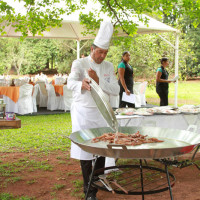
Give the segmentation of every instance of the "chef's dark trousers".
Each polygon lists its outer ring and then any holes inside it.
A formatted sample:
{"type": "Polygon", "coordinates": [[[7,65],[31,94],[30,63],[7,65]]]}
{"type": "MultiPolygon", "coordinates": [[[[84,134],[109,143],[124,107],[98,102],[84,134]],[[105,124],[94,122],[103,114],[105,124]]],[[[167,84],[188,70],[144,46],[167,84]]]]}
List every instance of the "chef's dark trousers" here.
{"type": "Polygon", "coordinates": [[[156,90],[156,91],[160,98],[160,106],[167,106],[168,104],[168,90],[156,90]]]}
{"type": "MultiPolygon", "coordinates": [[[[91,173],[92,171],[92,160],[80,160],[82,172],[84,185],[84,192],[86,195],[88,187],[91,173]]],[[[97,159],[95,167],[95,170],[102,168],[106,167],[105,166],[105,157],[101,157],[97,158],[97,159]]],[[[90,189],[89,193],[88,193],[89,195],[87,196],[95,195],[96,197],[97,190],[98,192],[97,188],[91,186],[90,189]]]]}
{"type": "Polygon", "coordinates": [[[135,108],[135,104],[130,103],[122,101],[122,96],[123,92],[124,91],[120,92],[119,97],[120,95],[119,102],[119,108],[125,108],[126,106],[126,105],[131,108],[135,108]]]}

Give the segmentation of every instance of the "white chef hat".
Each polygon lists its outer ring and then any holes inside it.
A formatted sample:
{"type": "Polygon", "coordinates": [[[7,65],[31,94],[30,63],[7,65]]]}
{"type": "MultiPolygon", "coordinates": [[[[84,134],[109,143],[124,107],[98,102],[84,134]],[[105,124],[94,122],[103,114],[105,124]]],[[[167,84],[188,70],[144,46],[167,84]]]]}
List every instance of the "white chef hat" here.
{"type": "Polygon", "coordinates": [[[104,22],[101,22],[100,28],[96,37],[94,41],[94,44],[98,47],[103,49],[107,49],[109,48],[109,44],[113,33],[113,26],[111,22],[107,22],[103,21],[104,22]]]}

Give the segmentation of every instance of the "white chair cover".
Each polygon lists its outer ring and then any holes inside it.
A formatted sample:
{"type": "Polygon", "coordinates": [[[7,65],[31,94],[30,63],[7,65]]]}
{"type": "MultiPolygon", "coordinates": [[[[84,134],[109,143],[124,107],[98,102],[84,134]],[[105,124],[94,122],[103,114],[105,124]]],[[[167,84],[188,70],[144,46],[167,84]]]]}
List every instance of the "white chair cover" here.
{"type": "Polygon", "coordinates": [[[37,112],[37,96],[39,92],[39,84],[37,84],[34,86],[32,98],[33,106],[33,112],[37,112]]]}
{"type": "Polygon", "coordinates": [[[72,91],[67,88],[67,85],[64,85],[63,88],[63,96],[65,109],[64,110],[66,111],[71,109],[71,104],[73,100],[73,98],[72,91]]]}
{"type": "Polygon", "coordinates": [[[141,104],[142,105],[146,106],[146,100],[145,93],[147,86],[148,82],[146,81],[144,82],[142,82],[140,90],[141,104]]]}
{"type": "Polygon", "coordinates": [[[140,92],[141,86],[141,82],[135,82],[133,87],[133,91],[135,96],[135,107],[141,107],[141,97],[140,92]]]}
{"type": "Polygon", "coordinates": [[[108,96],[110,97],[110,104],[112,108],[119,108],[119,95],[112,95],[108,96]]]}
{"type": "Polygon", "coordinates": [[[5,86],[6,84],[6,80],[4,78],[0,78],[0,86],[5,86]]]}
{"type": "Polygon", "coordinates": [[[37,102],[39,102],[39,107],[47,107],[48,95],[47,90],[45,86],[45,82],[43,81],[38,81],[35,83],[39,84],[39,96],[37,98],[37,102]]]}
{"type": "Polygon", "coordinates": [[[61,77],[56,77],[55,80],[55,85],[60,85],[65,84],[63,83],[67,80],[65,78],[61,77]]]}
{"type": "Polygon", "coordinates": [[[47,106],[47,110],[52,110],[50,111],[57,110],[64,110],[64,105],[63,98],[60,96],[56,96],[55,90],[53,85],[49,84],[47,85],[48,97],[47,106]]]}
{"type": "Polygon", "coordinates": [[[33,85],[29,84],[25,83],[27,84],[25,84],[21,86],[20,85],[19,94],[19,98],[17,103],[18,105],[18,113],[23,115],[24,114],[33,113],[33,106],[32,97],[33,85]]]}
{"type": "MultiPolygon", "coordinates": [[[[14,79],[14,82],[15,86],[19,86],[23,85],[23,81],[22,83],[21,79],[14,79]]],[[[24,83],[25,83],[25,82],[24,81],[24,83]]]]}

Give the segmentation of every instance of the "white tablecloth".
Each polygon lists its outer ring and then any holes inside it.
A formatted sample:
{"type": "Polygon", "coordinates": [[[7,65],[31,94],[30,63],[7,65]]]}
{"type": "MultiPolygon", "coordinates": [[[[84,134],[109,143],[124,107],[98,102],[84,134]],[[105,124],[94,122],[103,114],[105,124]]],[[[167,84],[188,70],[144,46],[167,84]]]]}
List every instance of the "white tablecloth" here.
{"type": "Polygon", "coordinates": [[[155,121],[157,127],[165,128],[169,128],[176,129],[185,130],[187,129],[189,125],[197,125],[197,133],[200,133],[200,114],[192,114],[188,115],[184,114],[179,114],[175,115],[160,115],[142,116],[142,117],[134,115],[132,116],[116,115],[116,117],[118,121],[120,126],[142,126],[142,123],[145,121],[155,121]]]}

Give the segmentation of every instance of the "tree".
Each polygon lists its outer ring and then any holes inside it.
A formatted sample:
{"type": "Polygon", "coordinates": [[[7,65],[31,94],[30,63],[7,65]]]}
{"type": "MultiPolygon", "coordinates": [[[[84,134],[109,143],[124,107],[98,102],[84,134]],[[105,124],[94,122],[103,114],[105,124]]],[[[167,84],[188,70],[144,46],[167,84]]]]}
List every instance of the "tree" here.
{"type": "Polygon", "coordinates": [[[136,33],[137,25],[133,22],[128,19],[135,14],[139,14],[139,20],[148,23],[147,19],[142,18],[142,13],[147,13],[151,15],[155,14],[160,15],[164,13],[165,17],[171,16],[175,16],[176,18],[180,18],[184,15],[187,15],[191,20],[194,27],[197,27],[200,22],[200,0],[172,0],[170,1],[162,0],[97,0],[99,1],[93,0],[79,0],[81,1],[73,0],[18,0],[24,5],[24,9],[27,10],[25,14],[15,12],[15,8],[11,5],[5,2],[7,0],[0,0],[0,13],[1,11],[0,24],[2,21],[4,25],[1,24],[1,28],[0,33],[5,34],[4,29],[6,25],[12,24],[12,26],[16,27],[16,31],[22,32],[23,36],[26,37],[29,30],[33,35],[39,34],[40,36],[44,30],[48,30],[50,27],[61,26],[62,19],[60,16],[64,14],[68,15],[78,10],[83,10],[87,7],[90,2],[97,2],[98,6],[93,8],[89,13],[80,12],[80,20],[91,30],[95,30],[99,26],[99,22],[103,19],[99,17],[101,13],[107,14],[112,20],[116,27],[120,26],[126,33],[132,36],[136,33]],[[63,3],[61,7],[60,5],[61,1],[63,3]]]}
{"type": "MultiPolygon", "coordinates": [[[[148,23],[147,19],[143,19],[141,14],[144,13],[155,17],[161,21],[180,29],[184,32],[180,38],[180,66],[181,76],[183,79],[189,75],[199,73],[199,60],[200,56],[199,43],[199,36],[198,31],[200,20],[200,0],[173,0],[169,1],[163,0],[100,0],[91,0],[90,2],[87,0],[33,0],[19,0],[24,6],[26,13],[17,13],[12,5],[5,2],[9,0],[0,0],[0,11],[2,15],[0,21],[5,25],[11,24],[26,37],[29,30],[33,35],[37,34],[42,35],[42,31],[50,29],[52,27],[61,26],[62,14],[68,15],[78,10],[80,11],[80,17],[81,23],[85,24],[89,31],[91,32],[97,28],[103,18],[98,16],[102,13],[108,15],[116,27],[120,26],[124,31],[132,37],[127,38],[113,39],[115,46],[111,46],[109,53],[107,57],[116,67],[121,57],[121,53],[125,50],[130,50],[134,61],[135,73],[139,76],[151,77],[159,63],[159,59],[161,55],[166,53],[170,58],[174,58],[174,51],[159,38],[154,35],[144,36],[135,36],[137,25],[128,19],[133,15],[138,13],[139,20],[148,23]],[[98,2],[98,7],[93,6],[92,10],[86,14],[84,10],[92,2],[98,2]],[[59,6],[62,1],[62,6],[59,6]]],[[[34,72],[45,67],[57,68],[60,73],[69,72],[72,61],[77,58],[74,51],[67,46],[75,46],[75,41],[58,41],[54,42],[50,40],[46,42],[42,40],[30,40],[26,44],[28,48],[23,55],[23,47],[17,51],[22,53],[17,55],[21,58],[16,65],[20,69],[21,73],[27,73],[34,72]]],[[[10,57],[5,61],[6,65],[0,65],[1,70],[8,69],[13,62],[10,57]]],[[[173,36],[170,34],[165,36],[172,42],[173,36]]],[[[1,52],[0,57],[5,58],[5,52],[1,52]]],[[[174,63],[172,59],[171,68],[173,74],[174,63]]],[[[3,30],[4,26],[1,27],[0,33],[4,34],[3,30]]],[[[86,51],[89,52],[88,46],[86,51]]]]}

